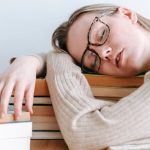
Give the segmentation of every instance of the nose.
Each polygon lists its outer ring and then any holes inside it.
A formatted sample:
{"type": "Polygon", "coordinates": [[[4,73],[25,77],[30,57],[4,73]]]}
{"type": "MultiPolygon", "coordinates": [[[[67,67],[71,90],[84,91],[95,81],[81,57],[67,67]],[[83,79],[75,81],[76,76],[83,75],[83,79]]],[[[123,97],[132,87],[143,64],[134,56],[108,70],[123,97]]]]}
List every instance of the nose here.
{"type": "Polygon", "coordinates": [[[98,47],[95,49],[96,51],[99,55],[102,60],[111,60],[112,58],[112,48],[109,46],[100,46],[102,47],[98,47]]]}

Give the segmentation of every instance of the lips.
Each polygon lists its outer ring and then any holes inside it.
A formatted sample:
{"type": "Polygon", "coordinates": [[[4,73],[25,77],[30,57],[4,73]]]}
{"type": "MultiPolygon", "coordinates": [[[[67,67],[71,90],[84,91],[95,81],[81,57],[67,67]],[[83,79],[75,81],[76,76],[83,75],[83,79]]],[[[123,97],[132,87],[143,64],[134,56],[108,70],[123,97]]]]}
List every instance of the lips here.
{"type": "Polygon", "coordinates": [[[121,65],[122,60],[123,50],[120,52],[119,52],[115,60],[117,68],[118,66],[118,69],[121,65]]]}

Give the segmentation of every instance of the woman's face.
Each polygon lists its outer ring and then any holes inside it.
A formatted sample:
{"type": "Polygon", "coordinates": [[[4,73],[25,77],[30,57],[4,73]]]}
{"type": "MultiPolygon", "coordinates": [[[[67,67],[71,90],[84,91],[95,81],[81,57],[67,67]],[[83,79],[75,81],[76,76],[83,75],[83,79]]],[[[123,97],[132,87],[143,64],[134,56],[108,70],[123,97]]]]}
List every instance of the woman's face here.
{"type": "Polygon", "coordinates": [[[101,74],[113,75],[118,76],[131,76],[143,71],[143,67],[145,64],[145,60],[146,56],[144,55],[145,45],[145,37],[140,27],[137,23],[137,19],[136,15],[132,12],[128,10],[123,8],[119,8],[117,13],[112,16],[106,16],[100,17],[98,13],[87,13],[79,17],[73,24],[70,28],[68,35],[67,44],[69,51],[73,58],[80,63],[83,56],[83,61],[82,62],[85,67],[98,71],[101,74]],[[85,50],[87,51],[84,55],[85,50]]]}

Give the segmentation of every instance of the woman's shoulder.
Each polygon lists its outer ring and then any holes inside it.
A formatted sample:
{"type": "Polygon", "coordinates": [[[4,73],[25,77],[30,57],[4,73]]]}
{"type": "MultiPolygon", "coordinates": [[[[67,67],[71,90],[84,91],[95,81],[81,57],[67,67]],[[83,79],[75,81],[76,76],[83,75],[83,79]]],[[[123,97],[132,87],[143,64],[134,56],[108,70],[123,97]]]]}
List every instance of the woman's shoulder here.
{"type": "Polygon", "coordinates": [[[48,55],[48,60],[54,59],[59,60],[63,60],[67,61],[68,60],[72,62],[73,62],[73,60],[71,56],[66,52],[59,51],[55,50],[51,50],[51,52],[50,50],[48,54],[47,57],[48,55]]]}
{"type": "Polygon", "coordinates": [[[81,70],[79,66],[77,66],[75,62],[71,56],[67,53],[53,50],[52,52],[51,50],[47,56],[47,62],[48,68],[55,69],[55,70],[59,70],[59,73],[61,69],[62,71],[62,72],[70,70],[71,72],[71,70],[73,71],[77,70],[81,72],[81,70]]]}

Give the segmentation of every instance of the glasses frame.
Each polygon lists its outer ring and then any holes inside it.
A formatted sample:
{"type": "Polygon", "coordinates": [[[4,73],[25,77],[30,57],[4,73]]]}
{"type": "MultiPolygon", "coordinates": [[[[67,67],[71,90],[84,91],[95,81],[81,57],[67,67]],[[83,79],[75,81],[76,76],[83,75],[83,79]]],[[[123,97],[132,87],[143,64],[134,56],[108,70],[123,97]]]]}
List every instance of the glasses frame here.
{"type": "Polygon", "coordinates": [[[101,60],[101,59],[98,53],[93,49],[92,49],[89,47],[90,45],[95,46],[101,46],[105,44],[109,36],[110,31],[110,27],[105,23],[97,16],[93,19],[93,20],[90,27],[88,32],[87,41],[88,41],[87,46],[85,50],[82,55],[81,60],[81,69],[83,73],[100,74],[99,73],[95,71],[91,71],[91,69],[85,69],[83,64],[84,58],[85,55],[87,51],[90,51],[94,53],[98,58],[100,63],[99,62],[98,72],[100,70],[101,60]],[[94,23],[97,22],[98,22],[98,21],[104,25],[108,28],[108,35],[104,42],[100,44],[90,42],[89,38],[90,36],[91,29],[94,23]]]}

